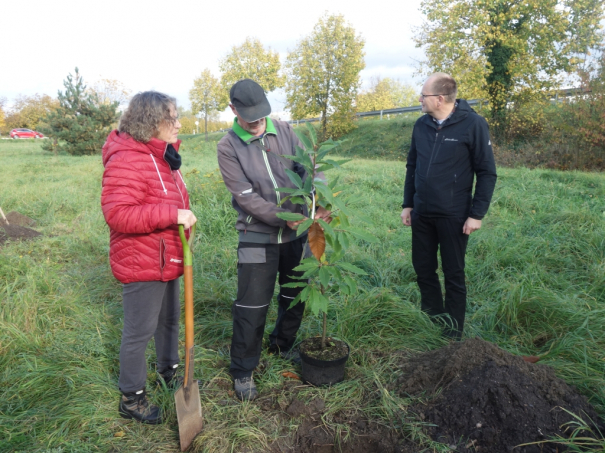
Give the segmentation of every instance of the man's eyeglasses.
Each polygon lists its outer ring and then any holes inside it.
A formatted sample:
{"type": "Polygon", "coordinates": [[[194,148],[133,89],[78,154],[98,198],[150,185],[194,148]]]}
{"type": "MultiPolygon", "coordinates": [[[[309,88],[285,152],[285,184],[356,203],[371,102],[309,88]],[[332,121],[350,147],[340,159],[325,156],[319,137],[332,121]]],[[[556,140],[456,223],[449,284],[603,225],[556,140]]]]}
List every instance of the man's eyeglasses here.
{"type": "Polygon", "coordinates": [[[425,94],[427,95],[420,93],[420,96],[423,100],[425,97],[436,96],[446,96],[446,94],[425,94]]]}

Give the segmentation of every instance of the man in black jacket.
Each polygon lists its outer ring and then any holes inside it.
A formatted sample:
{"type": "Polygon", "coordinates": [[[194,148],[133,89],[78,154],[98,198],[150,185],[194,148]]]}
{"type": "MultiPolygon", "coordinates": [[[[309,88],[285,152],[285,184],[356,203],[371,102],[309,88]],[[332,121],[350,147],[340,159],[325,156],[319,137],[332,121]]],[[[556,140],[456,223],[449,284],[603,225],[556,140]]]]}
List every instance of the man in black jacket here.
{"type": "Polygon", "coordinates": [[[471,108],[465,100],[456,99],[457,85],[452,77],[443,73],[435,73],[426,80],[419,99],[425,114],[415,124],[408,158],[401,217],[404,225],[412,227],[412,260],[421,294],[421,309],[434,319],[441,319],[447,323],[444,333],[447,337],[460,340],[463,331],[466,305],[465,256],[469,235],[481,227],[482,220],[488,210],[497,178],[492,148],[487,122],[471,108]],[[437,274],[438,263],[437,254],[439,248],[445,283],[445,302],[437,274]],[[473,195],[473,183],[476,175],[476,182],[473,195]]]}

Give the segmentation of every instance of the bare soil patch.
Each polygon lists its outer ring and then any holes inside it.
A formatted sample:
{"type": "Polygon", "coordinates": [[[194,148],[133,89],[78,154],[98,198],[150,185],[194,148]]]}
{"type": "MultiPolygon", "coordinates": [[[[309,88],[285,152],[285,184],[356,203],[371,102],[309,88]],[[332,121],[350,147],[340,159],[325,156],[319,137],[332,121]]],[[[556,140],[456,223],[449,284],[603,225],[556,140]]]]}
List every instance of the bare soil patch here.
{"type": "Polygon", "coordinates": [[[34,220],[15,211],[11,211],[6,216],[8,224],[0,217],[0,245],[9,240],[29,240],[42,235],[41,233],[28,227],[27,225],[32,226],[36,224],[34,220]]]}
{"type": "Polygon", "coordinates": [[[514,448],[520,444],[544,441],[557,435],[568,439],[572,430],[562,425],[574,419],[566,410],[580,417],[589,424],[603,430],[603,425],[595,411],[585,398],[561,379],[557,378],[552,368],[542,364],[528,363],[488,342],[478,339],[470,339],[463,342],[450,344],[443,348],[403,359],[400,365],[402,373],[396,384],[396,390],[402,395],[426,395],[426,402],[417,404],[409,409],[423,422],[436,425],[425,429],[433,440],[456,446],[456,452],[525,453],[552,453],[566,451],[560,444],[548,443],[514,448]]]}
{"type": "MultiPolygon", "coordinates": [[[[348,426],[350,433],[348,437],[336,432],[322,421],[322,416],[326,410],[324,399],[316,398],[306,403],[294,396],[285,406],[282,410],[290,419],[297,419],[299,425],[293,440],[285,442],[277,442],[270,446],[272,452],[307,453],[408,453],[417,452],[417,446],[405,440],[392,428],[367,419],[356,413],[340,413],[335,416],[335,423],[348,426]]],[[[260,404],[263,410],[277,410],[281,408],[278,400],[270,397],[260,404]]]]}

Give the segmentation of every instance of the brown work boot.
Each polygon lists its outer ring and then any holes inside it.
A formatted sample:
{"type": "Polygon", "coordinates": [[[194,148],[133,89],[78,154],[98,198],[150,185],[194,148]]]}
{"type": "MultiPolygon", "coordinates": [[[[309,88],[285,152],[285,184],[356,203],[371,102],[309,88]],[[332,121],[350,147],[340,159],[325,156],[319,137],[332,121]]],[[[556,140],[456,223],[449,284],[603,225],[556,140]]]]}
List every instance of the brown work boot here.
{"type": "Polygon", "coordinates": [[[162,422],[161,411],[159,407],[149,403],[146,394],[145,389],[136,392],[124,393],[121,398],[119,406],[119,413],[121,417],[128,419],[133,419],[145,424],[158,424],[162,422]]]}

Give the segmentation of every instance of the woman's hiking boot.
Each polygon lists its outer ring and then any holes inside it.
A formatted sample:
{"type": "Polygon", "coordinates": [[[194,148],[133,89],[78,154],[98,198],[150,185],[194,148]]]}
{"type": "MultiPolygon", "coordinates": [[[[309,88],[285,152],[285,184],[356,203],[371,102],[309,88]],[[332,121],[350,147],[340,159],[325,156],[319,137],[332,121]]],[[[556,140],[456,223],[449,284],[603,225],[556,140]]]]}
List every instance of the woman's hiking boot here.
{"type": "Polygon", "coordinates": [[[124,393],[121,398],[119,406],[119,413],[121,417],[128,419],[133,419],[145,424],[158,424],[162,422],[161,411],[159,407],[150,403],[146,395],[145,389],[136,392],[124,393]]]}

